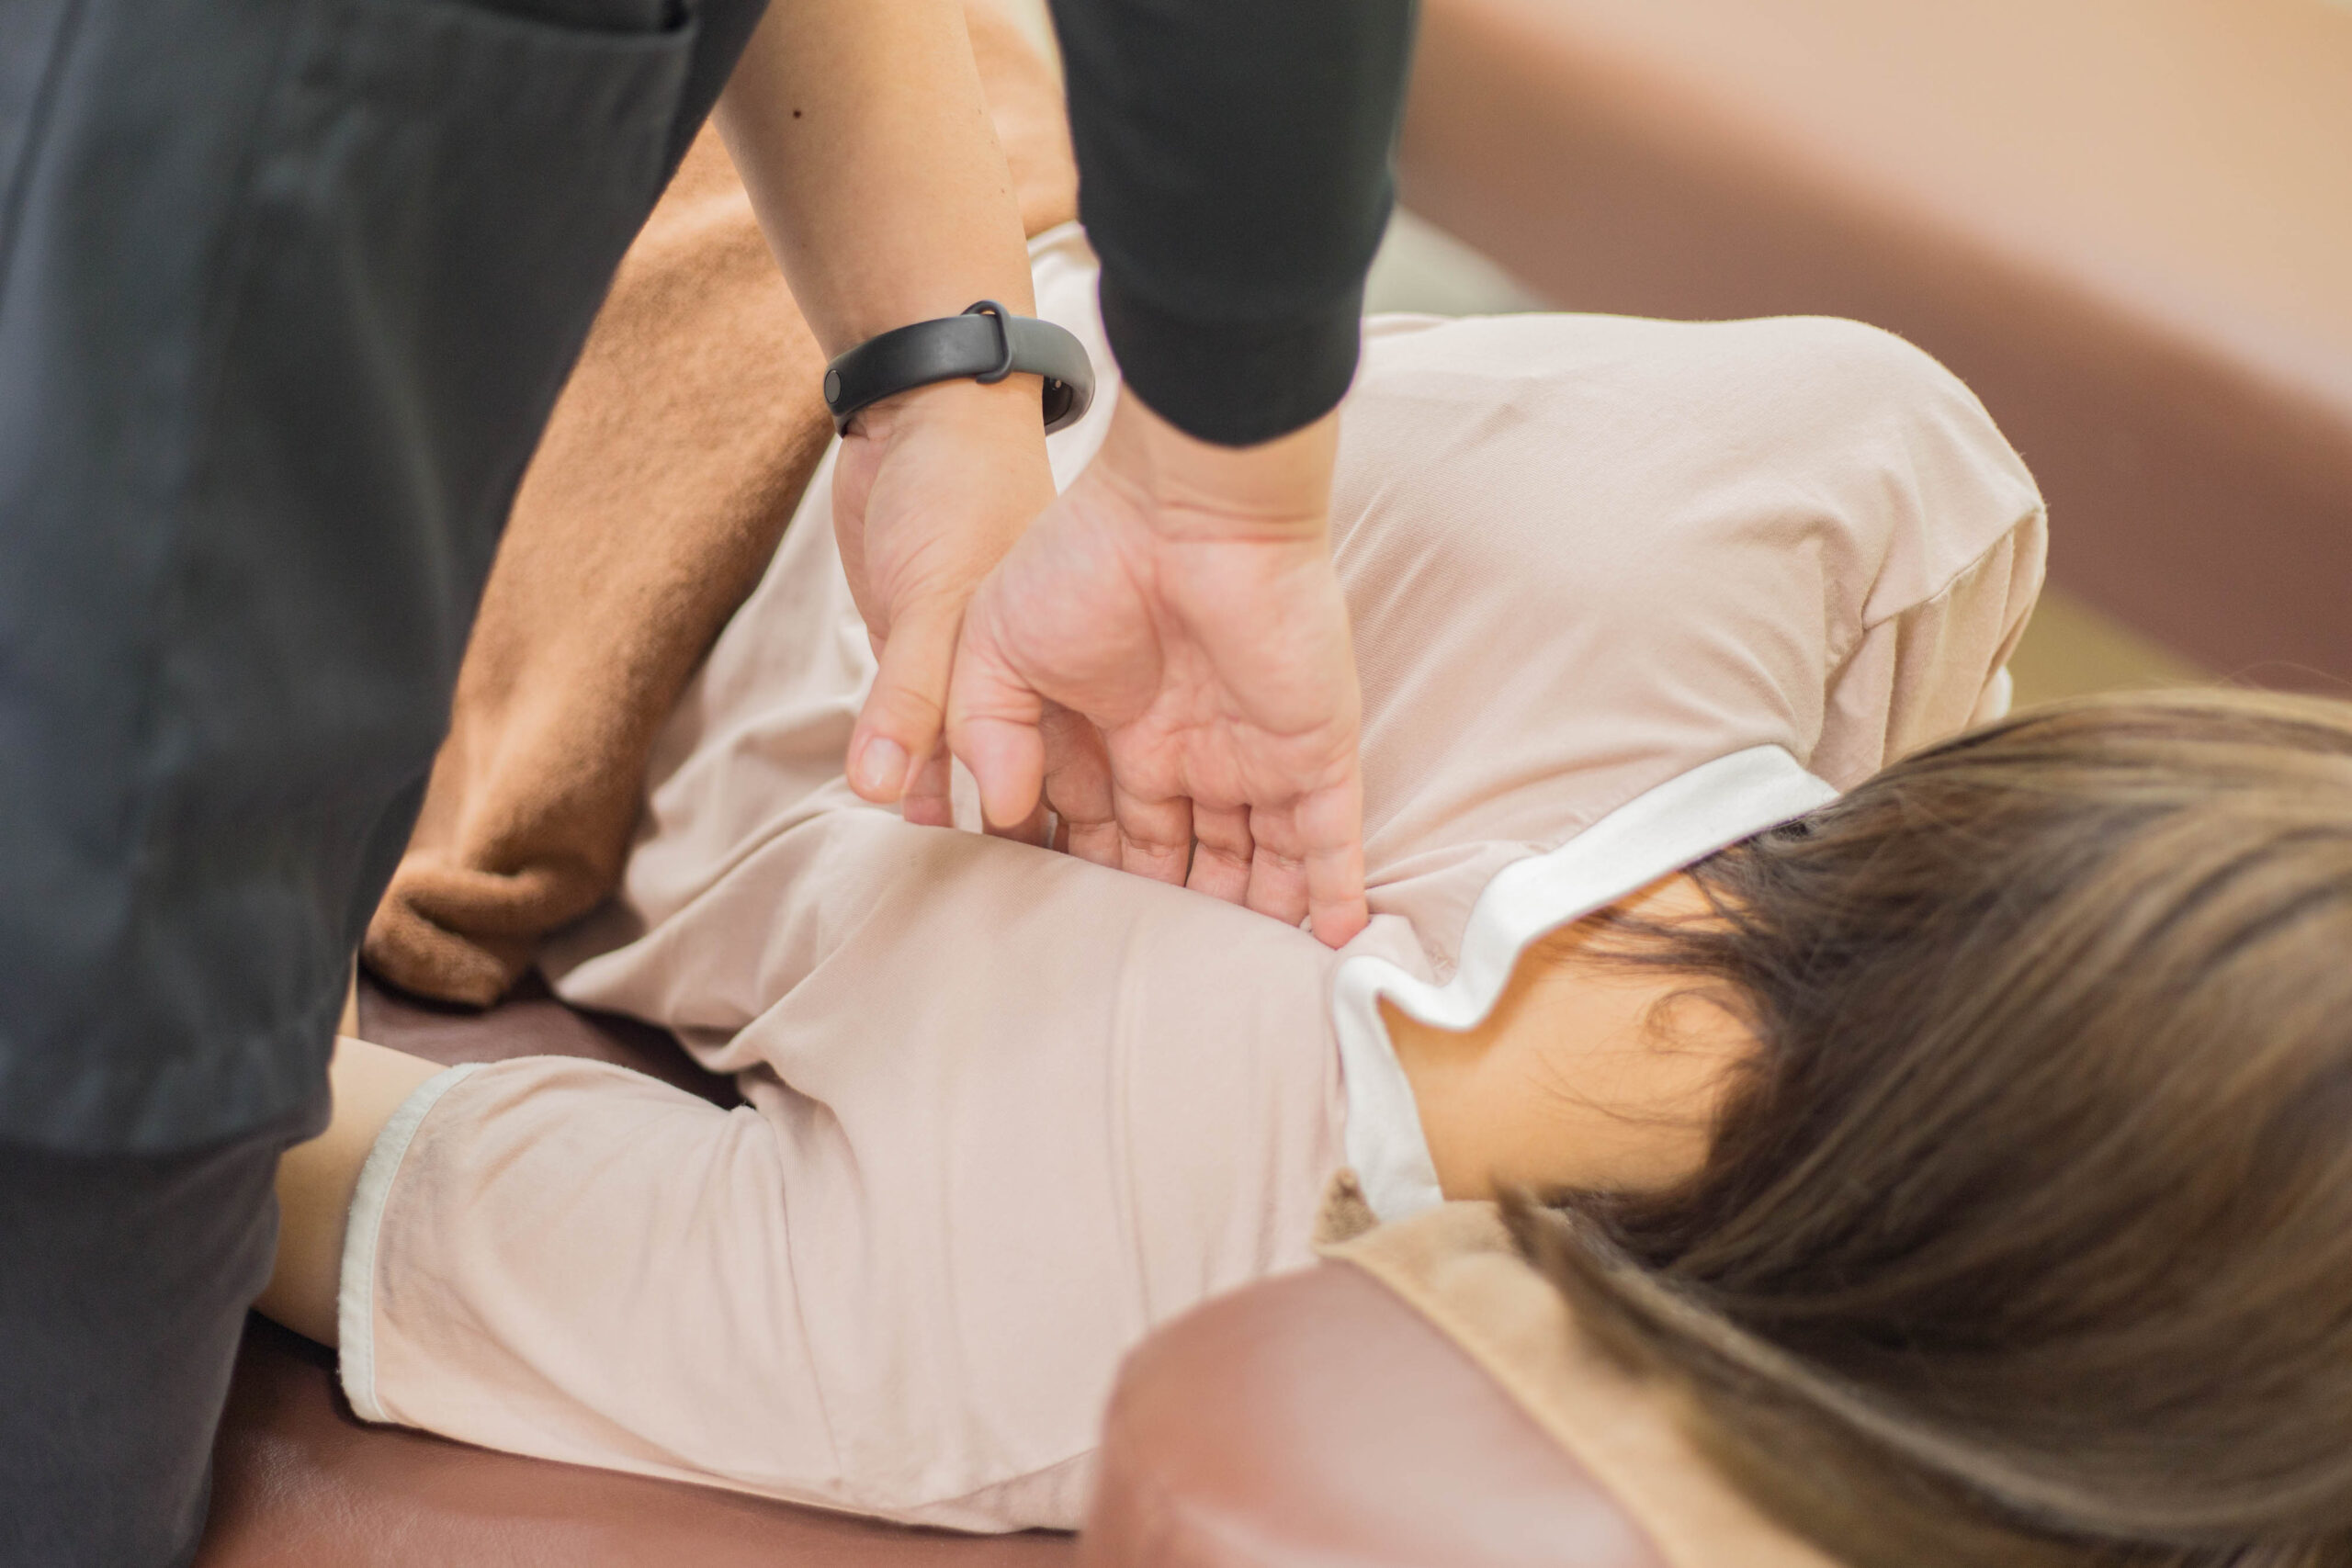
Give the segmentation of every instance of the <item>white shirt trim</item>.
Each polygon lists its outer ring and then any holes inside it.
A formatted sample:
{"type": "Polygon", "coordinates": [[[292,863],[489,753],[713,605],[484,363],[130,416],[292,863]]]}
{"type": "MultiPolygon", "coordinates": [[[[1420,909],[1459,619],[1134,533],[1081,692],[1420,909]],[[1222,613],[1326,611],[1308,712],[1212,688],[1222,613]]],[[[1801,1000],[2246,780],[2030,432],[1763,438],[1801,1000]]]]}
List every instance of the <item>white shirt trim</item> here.
{"type": "Polygon", "coordinates": [[[1661,784],[1611,813],[1561,846],[1508,865],[1483,888],[1466,922],[1457,971],[1442,987],[1419,979],[1391,961],[1363,953],[1341,962],[1335,974],[1332,1009],[1346,1087],[1345,1153],[1375,1214],[1393,1223],[1443,1201],[1408,1078],[1393,1050],[1378,1009],[1383,998],[1417,1021],[1451,1031],[1471,1028],[1487,1016],[1501,995],[1525,949],[1541,936],[1728,846],[1829,803],[1839,794],[1780,747],[1767,744],[1724,756],[1661,784]]]}
{"type": "Polygon", "coordinates": [[[384,1209],[398,1170],[421,1124],[442,1095],[482,1066],[476,1062],[451,1067],[423,1082],[405,1098],[379,1134],[365,1160],[350,1210],[338,1280],[337,1316],[340,1374],[348,1401],[360,1418],[377,1423],[390,1420],[376,1396],[373,1328],[376,1258],[384,1209]]]}

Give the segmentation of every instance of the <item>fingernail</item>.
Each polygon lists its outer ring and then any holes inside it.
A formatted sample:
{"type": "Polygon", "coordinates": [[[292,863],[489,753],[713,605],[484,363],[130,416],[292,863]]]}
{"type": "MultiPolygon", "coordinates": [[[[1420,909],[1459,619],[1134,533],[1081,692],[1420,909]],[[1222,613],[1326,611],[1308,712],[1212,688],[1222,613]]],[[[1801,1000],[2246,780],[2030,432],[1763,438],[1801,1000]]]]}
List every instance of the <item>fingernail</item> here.
{"type": "Polygon", "coordinates": [[[883,736],[869,740],[861,750],[854,770],[854,782],[860,792],[870,796],[894,796],[901,790],[908,762],[907,752],[894,741],[883,736]]]}

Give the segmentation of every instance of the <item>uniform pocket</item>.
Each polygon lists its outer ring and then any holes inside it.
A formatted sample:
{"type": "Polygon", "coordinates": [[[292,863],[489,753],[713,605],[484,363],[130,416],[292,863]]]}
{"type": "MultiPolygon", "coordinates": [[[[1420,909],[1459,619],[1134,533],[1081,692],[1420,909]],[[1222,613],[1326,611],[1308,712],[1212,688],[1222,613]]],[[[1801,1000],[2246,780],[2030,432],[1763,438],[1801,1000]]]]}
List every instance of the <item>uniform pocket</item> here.
{"type": "Polygon", "coordinates": [[[420,700],[387,703],[372,720],[348,715],[345,762],[374,761],[379,781],[411,776],[432,753],[470,615],[519,476],[617,264],[659,195],[695,25],[637,33],[568,28],[449,0],[321,0],[300,10],[253,158],[210,340],[191,479],[200,513],[181,581],[201,626],[221,638],[208,667],[272,685],[330,646],[420,700]],[[211,614],[246,598],[250,615],[211,614]]]}
{"type": "MultiPolygon", "coordinates": [[[[462,531],[496,530],[509,490],[618,261],[657,197],[694,40],[694,22],[643,34],[566,28],[448,0],[324,0],[292,44],[250,186],[247,241],[223,370],[267,378],[252,390],[292,395],[290,429],[326,423],[402,448],[365,462],[371,482],[393,484],[418,515],[462,531]]],[[[329,436],[340,475],[349,476],[350,442],[329,436]]]]}

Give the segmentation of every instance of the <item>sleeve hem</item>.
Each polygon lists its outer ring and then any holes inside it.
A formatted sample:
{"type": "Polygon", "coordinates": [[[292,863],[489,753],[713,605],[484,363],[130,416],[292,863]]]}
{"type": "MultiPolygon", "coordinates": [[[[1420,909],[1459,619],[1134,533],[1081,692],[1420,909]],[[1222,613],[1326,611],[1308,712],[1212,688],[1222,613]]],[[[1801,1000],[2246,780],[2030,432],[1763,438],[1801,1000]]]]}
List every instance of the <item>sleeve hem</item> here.
{"type": "Polygon", "coordinates": [[[444,1093],[481,1067],[475,1063],[450,1067],[422,1083],[403,1100],[378,1135],[364,1163],[348,1217],[338,1282],[337,1313],[340,1377],[349,1404],[363,1421],[383,1422],[390,1419],[377,1398],[373,1329],[375,1274],[379,1235],[390,1189],[419,1127],[444,1093]]]}
{"type": "Polygon", "coordinates": [[[1353,378],[1360,349],[1363,289],[1360,285],[1316,311],[1269,321],[1200,319],[1167,311],[1118,286],[1107,265],[1100,289],[1104,329],[1126,386],[1156,412],[1195,438],[1227,446],[1255,446],[1306,426],[1339,405],[1353,378]]]}

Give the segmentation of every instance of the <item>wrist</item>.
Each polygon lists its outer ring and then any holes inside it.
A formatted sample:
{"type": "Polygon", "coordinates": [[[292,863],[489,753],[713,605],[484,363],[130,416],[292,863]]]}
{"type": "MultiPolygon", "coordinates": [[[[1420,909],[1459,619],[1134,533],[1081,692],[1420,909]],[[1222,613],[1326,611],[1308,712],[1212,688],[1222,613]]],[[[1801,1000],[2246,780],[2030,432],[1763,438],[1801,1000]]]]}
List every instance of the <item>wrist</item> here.
{"type": "Polygon", "coordinates": [[[1308,540],[1319,545],[1328,537],[1329,496],[1337,446],[1337,411],[1274,440],[1246,447],[1225,446],[1190,435],[1151,410],[1129,389],[1124,389],[1097,462],[1159,535],[1180,539],[1308,540]]]}
{"type": "Polygon", "coordinates": [[[986,388],[1015,377],[1035,378],[1040,392],[1039,416],[1047,434],[1078,422],[1091,406],[1094,376],[1084,344],[1064,327],[1051,321],[1012,313],[999,301],[985,299],[953,316],[933,318],[882,333],[830,360],[823,378],[820,395],[844,434],[861,411],[918,388],[969,379],[986,388]]]}
{"type": "Polygon", "coordinates": [[[1043,428],[1038,416],[1041,382],[1036,375],[1015,373],[994,384],[962,378],[924,384],[872,403],[851,416],[845,437],[888,444],[939,427],[953,426],[968,431],[986,431],[1022,445],[1043,444],[1043,428]]]}

